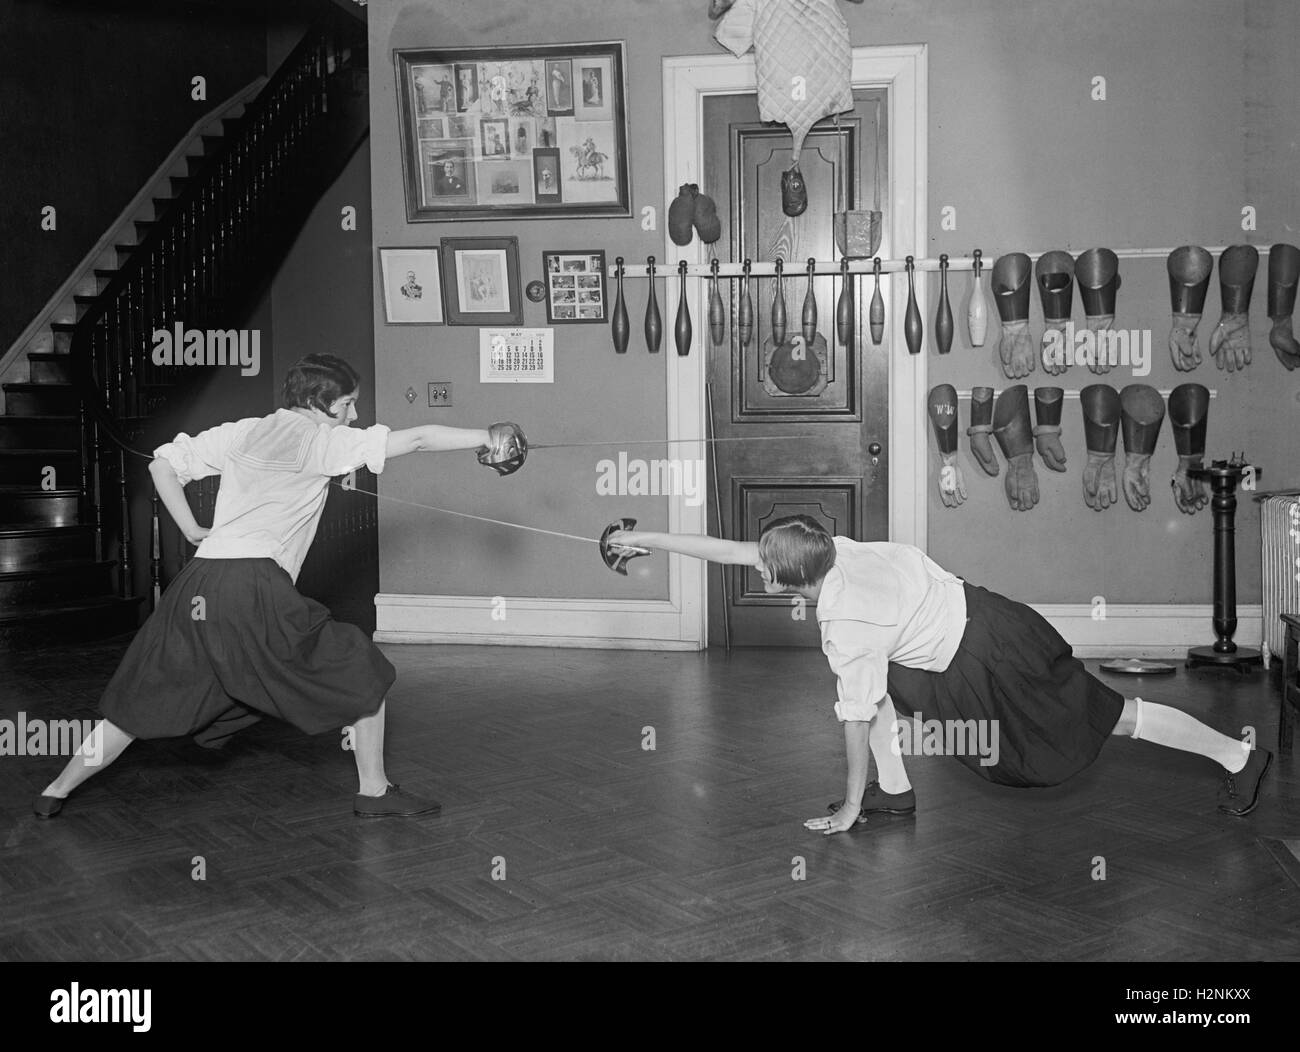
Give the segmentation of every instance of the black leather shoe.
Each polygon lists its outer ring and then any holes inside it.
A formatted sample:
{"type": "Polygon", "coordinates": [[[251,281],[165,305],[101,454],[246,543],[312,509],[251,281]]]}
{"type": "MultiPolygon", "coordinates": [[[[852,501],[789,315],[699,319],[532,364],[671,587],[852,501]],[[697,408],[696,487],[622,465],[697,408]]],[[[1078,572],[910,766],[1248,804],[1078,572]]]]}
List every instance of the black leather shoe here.
{"type": "Polygon", "coordinates": [[[399,786],[390,784],[382,796],[374,797],[357,794],[354,803],[354,812],[357,816],[369,818],[382,817],[407,817],[441,813],[441,804],[435,801],[419,798],[401,790],[399,786]]]}
{"type": "Polygon", "coordinates": [[[65,801],[61,798],[41,794],[34,803],[33,811],[36,816],[43,818],[52,818],[59,814],[65,801]]]}
{"type": "Polygon", "coordinates": [[[1252,750],[1246,766],[1239,772],[1227,775],[1219,790],[1218,809],[1223,813],[1235,816],[1244,816],[1252,812],[1258,805],[1262,780],[1271,764],[1272,755],[1269,751],[1256,748],[1252,750]]]}
{"type": "MultiPolygon", "coordinates": [[[[880,814],[902,816],[915,815],[916,803],[914,790],[909,789],[902,793],[895,794],[887,793],[881,790],[877,781],[871,781],[866,786],[857,823],[865,823],[869,814],[880,814]]],[[[828,805],[828,812],[834,814],[843,806],[843,800],[828,805]]]]}

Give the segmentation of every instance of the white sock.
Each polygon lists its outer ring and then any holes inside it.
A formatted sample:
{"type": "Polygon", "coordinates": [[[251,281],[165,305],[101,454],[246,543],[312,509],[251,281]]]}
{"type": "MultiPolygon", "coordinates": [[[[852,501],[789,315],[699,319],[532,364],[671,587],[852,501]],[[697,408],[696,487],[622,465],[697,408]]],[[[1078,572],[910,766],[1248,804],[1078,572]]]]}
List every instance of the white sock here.
{"type": "Polygon", "coordinates": [[[880,705],[869,732],[868,743],[876,769],[876,779],[883,792],[894,794],[908,791],[911,787],[897,742],[898,735],[894,727],[898,717],[891,698],[886,694],[884,702],[880,705]]]}
{"type": "Polygon", "coordinates": [[[1136,723],[1132,737],[1183,751],[1195,753],[1214,760],[1231,773],[1237,773],[1247,764],[1250,749],[1245,743],[1214,730],[1187,713],[1172,707],[1135,699],[1137,710],[1136,723]]]}

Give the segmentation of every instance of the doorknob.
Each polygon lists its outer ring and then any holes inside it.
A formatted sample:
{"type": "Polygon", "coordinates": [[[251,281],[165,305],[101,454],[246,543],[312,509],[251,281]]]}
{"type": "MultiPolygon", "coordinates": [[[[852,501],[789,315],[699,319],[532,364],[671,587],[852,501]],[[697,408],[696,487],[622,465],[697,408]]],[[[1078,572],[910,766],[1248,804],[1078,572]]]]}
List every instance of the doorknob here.
{"type": "Polygon", "coordinates": [[[873,457],[873,463],[879,462],[878,461],[879,456],[882,451],[882,447],[880,443],[876,442],[871,442],[868,447],[868,453],[873,457]]]}

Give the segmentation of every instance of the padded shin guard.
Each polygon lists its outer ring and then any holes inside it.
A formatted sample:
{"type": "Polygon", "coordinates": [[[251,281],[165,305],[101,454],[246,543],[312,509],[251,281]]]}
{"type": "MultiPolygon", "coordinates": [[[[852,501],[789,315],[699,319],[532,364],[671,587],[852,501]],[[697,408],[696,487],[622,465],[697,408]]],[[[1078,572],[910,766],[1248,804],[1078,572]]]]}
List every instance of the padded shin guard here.
{"type": "Polygon", "coordinates": [[[1150,504],[1150,460],[1156,446],[1165,414],[1164,400],[1156,389],[1146,384],[1133,384],[1125,387],[1120,394],[1122,413],[1122,428],[1126,458],[1122,485],[1126,501],[1134,511],[1144,511],[1150,504]]]}
{"type": "Polygon", "coordinates": [[[1083,474],[1083,492],[1086,504],[1098,512],[1104,510],[1119,499],[1114,469],[1114,457],[1120,424],[1121,406],[1119,394],[1110,385],[1096,384],[1081,389],[1080,397],[1088,459],[1083,474]]]}
{"type": "Polygon", "coordinates": [[[1005,390],[996,399],[994,415],[994,434],[1008,464],[1005,486],[1009,504],[1014,510],[1023,511],[1032,509],[1039,500],[1038,482],[1032,459],[1034,449],[1032,428],[1030,424],[1027,387],[1021,383],[1005,390]]]}
{"type": "Polygon", "coordinates": [[[1036,423],[1033,432],[1038,453],[1050,470],[1061,472],[1066,471],[1066,457],[1060,438],[1062,429],[1060,425],[1063,405],[1063,389],[1056,387],[1035,388],[1034,397],[1036,423]]]}
{"type": "Polygon", "coordinates": [[[989,439],[992,428],[994,401],[994,389],[989,387],[973,387],[971,395],[971,421],[967,431],[970,442],[971,453],[987,475],[995,477],[999,474],[1000,468],[989,439]]]}

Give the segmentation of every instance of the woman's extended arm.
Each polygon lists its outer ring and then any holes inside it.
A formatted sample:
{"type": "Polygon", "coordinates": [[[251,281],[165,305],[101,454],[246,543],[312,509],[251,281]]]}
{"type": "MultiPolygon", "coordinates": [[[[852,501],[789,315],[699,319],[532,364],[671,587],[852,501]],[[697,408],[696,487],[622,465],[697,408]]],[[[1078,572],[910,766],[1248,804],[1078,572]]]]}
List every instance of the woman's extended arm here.
{"type": "Polygon", "coordinates": [[[426,425],[399,431],[391,431],[387,439],[386,454],[387,459],[415,452],[440,452],[460,450],[473,450],[493,444],[488,430],[457,428],[439,425],[426,425]]]}
{"type": "Polygon", "coordinates": [[[630,546],[635,546],[676,553],[717,563],[754,566],[759,566],[758,547],[756,543],[732,541],[706,536],[638,531],[620,531],[611,535],[610,542],[630,546]]]}
{"type": "Polygon", "coordinates": [[[206,528],[199,526],[187,501],[176,471],[170,462],[160,456],[151,461],[149,468],[157,493],[176,524],[190,543],[197,545],[210,531],[206,528]]]}

